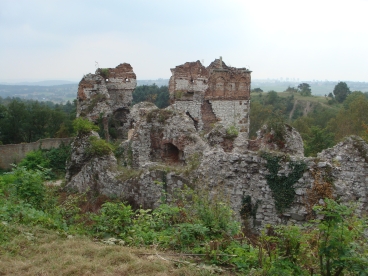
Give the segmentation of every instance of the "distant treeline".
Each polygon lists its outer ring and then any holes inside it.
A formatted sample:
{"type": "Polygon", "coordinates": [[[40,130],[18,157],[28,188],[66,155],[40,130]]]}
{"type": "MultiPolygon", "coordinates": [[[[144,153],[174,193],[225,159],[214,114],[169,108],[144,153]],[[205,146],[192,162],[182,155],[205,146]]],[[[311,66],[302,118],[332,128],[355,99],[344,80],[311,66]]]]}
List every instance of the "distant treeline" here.
{"type": "Polygon", "coordinates": [[[303,138],[305,153],[306,156],[315,156],[324,149],[331,147],[340,141],[345,137],[351,135],[356,135],[360,136],[368,142],[368,93],[364,93],[360,91],[351,92],[345,83],[341,82],[334,87],[334,92],[324,97],[318,96],[305,96],[301,93],[295,92],[298,90],[291,87],[281,94],[274,91],[270,91],[266,93],[252,93],[252,97],[250,113],[250,136],[252,139],[256,137],[256,132],[265,124],[275,127],[288,123],[297,129],[303,138]]]}
{"type": "Polygon", "coordinates": [[[168,86],[162,86],[160,87],[155,84],[151,84],[153,85],[147,85],[137,86],[133,93],[133,104],[136,104],[140,102],[146,101],[154,103],[157,107],[162,108],[166,108],[169,104],[169,97],[168,86]]]}
{"type": "Polygon", "coordinates": [[[52,138],[56,137],[61,138],[69,137],[73,135],[72,121],[76,118],[76,100],[72,103],[68,101],[66,104],[55,104],[51,102],[42,102],[31,100],[23,100],[19,98],[0,98],[0,144],[15,144],[25,142],[34,142],[43,138],[52,138]]]}

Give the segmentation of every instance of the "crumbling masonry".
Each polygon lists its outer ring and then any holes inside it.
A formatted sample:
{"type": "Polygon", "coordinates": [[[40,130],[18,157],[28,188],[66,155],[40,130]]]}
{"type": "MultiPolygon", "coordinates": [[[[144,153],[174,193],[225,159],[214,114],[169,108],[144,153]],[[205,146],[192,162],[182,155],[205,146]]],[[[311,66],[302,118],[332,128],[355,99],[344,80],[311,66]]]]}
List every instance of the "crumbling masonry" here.
{"type": "Polygon", "coordinates": [[[270,130],[264,127],[259,131],[257,140],[248,141],[251,71],[246,69],[229,67],[219,58],[206,67],[199,62],[189,62],[171,69],[172,75],[169,85],[171,105],[165,109],[159,109],[152,103],[144,102],[131,106],[132,93],[136,85],[136,77],[131,66],[125,63],[111,69],[98,69],[95,74],[87,74],[79,83],[77,116],[85,117],[97,124],[103,123],[106,139],[115,131],[118,140],[122,141],[116,154],[111,153],[101,156],[88,154],[92,135],[98,139],[100,134],[93,132],[77,136],[72,145],[72,153],[67,165],[66,187],[83,192],[90,190],[103,194],[120,198],[137,207],[154,208],[160,204],[162,196],[162,187],[154,183],[160,182],[165,184],[165,193],[169,202],[177,190],[187,185],[199,189],[209,187],[211,196],[218,192],[226,196],[237,215],[242,208],[244,198],[250,198],[254,211],[249,219],[254,227],[261,228],[268,224],[287,223],[301,223],[313,216],[312,207],[316,204],[321,204],[327,195],[345,203],[356,202],[358,214],[366,214],[368,210],[368,146],[360,137],[349,137],[332,148],[318,154],[318,158],[304,157],[303,141],[299,133],[293,127],[285,126],[284,143],[282,149],[270,140],[270,130]],[[275,195],[268,184],[270,174],[267,157],[262,152],[278,157],[280,168],[273,177],[283,179],[294,177],[293,162],[304,164],[306,168],[292,186],[293,200],[292,205],[282,211],[276,209],[275,195]],[[238,137],[231,137],[226,130],[233,126],[239,131],[238,137]]]}
{"type": "Polygon", "coordinates": [[[189,62],[171,69],[172,74],[169,84],[169,90],[171,102],[176,109],[185,112],[194,122],[198,130],[202,130],[209,131],[217,121],[225,127],[235,126],[244,138],[248,138],[249,128],[250,87],[251,85],[251,71],[245,68],[236,68],[227,66],[220,58],[211,63],[208,67],[204,67],[200,61],[193,62],[189,62]]]}
{"type": "Polygon", "coordinates": [[[118,136],[126,138],[129,127],[125,122],[132,100],[132,94],[136,86],[136,76],[131,65],[127,63],[123,63],[114,68],[97,69],[95,74],[88,74],[83,77],[79,84],[77,99],[77,117],[85,117],[96,123],[102,123],[104,127],[105,137],[109,141],[109,133],[108,128],[114,128],[114,132],[116,132],[118,136]]]}

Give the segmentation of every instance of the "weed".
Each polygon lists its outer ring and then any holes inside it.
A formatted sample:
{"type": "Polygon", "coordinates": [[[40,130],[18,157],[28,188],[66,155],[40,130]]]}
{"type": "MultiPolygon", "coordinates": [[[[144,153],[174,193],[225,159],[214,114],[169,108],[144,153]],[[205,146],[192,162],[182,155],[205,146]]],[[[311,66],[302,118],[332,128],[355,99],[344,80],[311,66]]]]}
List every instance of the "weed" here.
{"type": "Polygon", "coordinates": [[[239,132],[235,125],[232,125],[226,129],[226,138],[233,139],[234,139],[238,136],[239,132]]]}
{"type": "Polygon", "coordinates": [[[107,143],[105,140],[97,138],[96,136],[92,136],[89,138],[90,146],[86,148],[86,154],[90,156],[95,156],[99,157],[110,154],[112,152],[113,148],[111,145],[112,144],[107,143]]]}
{"type": "Polygon", "coordinates": [[[153,121],[157,121],[161,123],[165,123],[167,119],[168,119],[173,115],[173,111],[166,109],[155,109],[153,110],[152,110],[147,114],[146,119],[147,122],[152,123],[153,121]]]}
{"type": "Polygon", "coordinates": [[[99,68],[98,71],[99,71],[101,76],[105,79],[108,79],[109,77],[109,72],[110,74],[109,68],[99,68]]]}
{"type": "Polygon", "coordinates": [[[80,118],[76,118],[73,122],[73,127],[76,133],[77,131],[78,135],[87,134],[91,132],[92,131],[97,131],[99,130],[98,126],[95,125],[87,119],[79,117],[80,118]]]}
{"type": "Polygon", "coordinates": [[[142,170],[139,170],[126,167],[121,166],[121,167],[118,168],[119,173],[117,177],[120,181],[127,181],[127,180],[139,177],[142,173],[142,170]]]}

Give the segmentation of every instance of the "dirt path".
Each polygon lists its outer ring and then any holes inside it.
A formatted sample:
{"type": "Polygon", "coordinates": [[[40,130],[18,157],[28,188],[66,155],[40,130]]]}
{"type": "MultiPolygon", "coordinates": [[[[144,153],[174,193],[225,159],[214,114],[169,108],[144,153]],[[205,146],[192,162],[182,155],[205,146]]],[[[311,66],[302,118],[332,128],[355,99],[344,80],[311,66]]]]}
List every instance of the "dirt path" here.
{"type": "Polygon", "coordinates": [[[303,111],[303,116],[306,116],[311,110],[311,102],[307,101],[306,104],[306,105],[303,111]]]}
{"type": "Polygon", "coordinates": [[[298,101],[299,100],[295,100],[294,103],[292,110],[290,112],[289,117],[290,121],[292,117],[296,108],[298,101]]]}

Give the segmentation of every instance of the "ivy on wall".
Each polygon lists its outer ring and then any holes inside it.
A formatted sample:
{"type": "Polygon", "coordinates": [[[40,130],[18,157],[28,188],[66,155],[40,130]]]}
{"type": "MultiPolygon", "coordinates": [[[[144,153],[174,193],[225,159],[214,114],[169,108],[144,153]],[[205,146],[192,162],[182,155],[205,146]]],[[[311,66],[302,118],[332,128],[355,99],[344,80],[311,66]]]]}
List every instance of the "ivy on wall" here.
{"type": "Polygon", "coordinates": [[[289,164],[290,172],[287,176],[283,173],[279,175],[280,166],[280,162],[287,157],[285,156],[275,156],[268,153],[262,153],[261,157],[267,160],[266,168],[268,169],[269,173],[266,177],[267,183],[271,190],[275,203],[276,210],[280,213],[284,212],[285,209],[289,208],[294,200],[295,196],[295,189],[294,185],[302,176],[307,167],[305,162],[301,161],[290,161],[289,164]]]}

